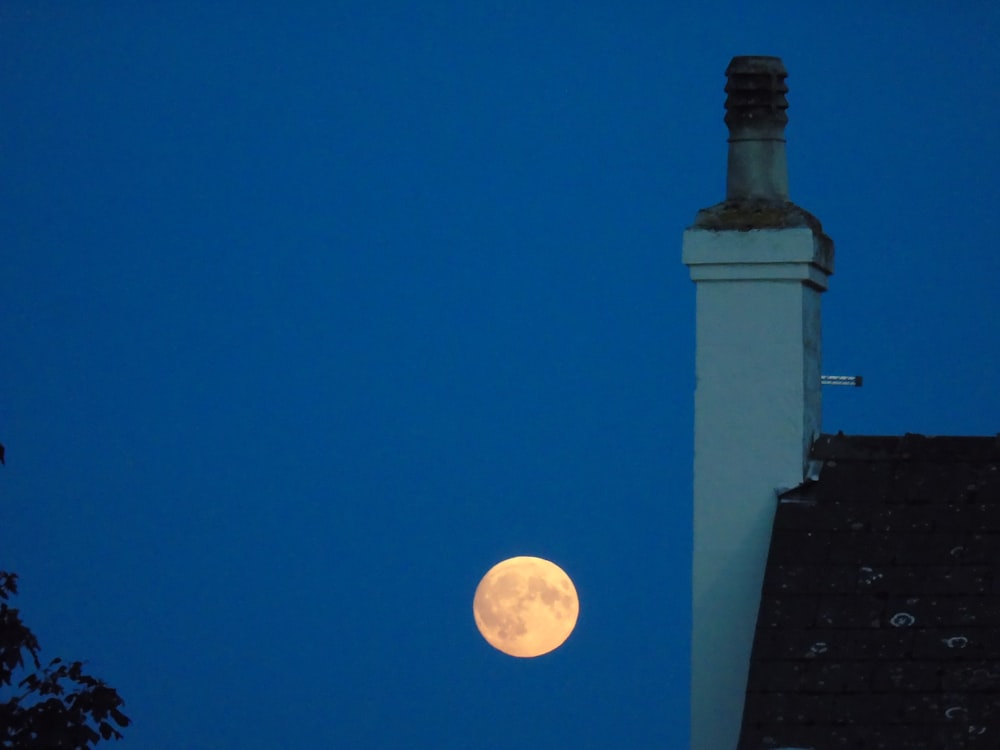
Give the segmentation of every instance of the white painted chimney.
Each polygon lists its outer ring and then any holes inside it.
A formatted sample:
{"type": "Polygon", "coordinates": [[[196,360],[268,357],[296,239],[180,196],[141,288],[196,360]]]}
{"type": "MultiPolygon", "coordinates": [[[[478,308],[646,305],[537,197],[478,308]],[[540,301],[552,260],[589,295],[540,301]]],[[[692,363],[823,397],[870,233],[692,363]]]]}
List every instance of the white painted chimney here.
{"type": "Polygon", "coordinates": [[[737,750],[750,656],[778,489],[794,487],[803,480],[809,446],[821,425],[821,295],[833,270],[833,244],[815,217],[789,201],[785,141],[787,74],[779,57],[734,57],[727,70],[726,122],[730,132],[726,201],[698,212],[694,224],[684,233],[683,258],[696,285],[696,351],[691,728],[691,750],[737,750]]]}

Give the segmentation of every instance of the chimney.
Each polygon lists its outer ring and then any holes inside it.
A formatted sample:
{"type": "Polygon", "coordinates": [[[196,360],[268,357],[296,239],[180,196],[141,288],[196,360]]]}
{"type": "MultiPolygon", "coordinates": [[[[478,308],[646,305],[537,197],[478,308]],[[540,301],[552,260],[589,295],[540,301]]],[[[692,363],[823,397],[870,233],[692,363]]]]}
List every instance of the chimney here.
{"type": "Polygon", "coordinates": [[[833,270],[833,244],[815,217],[789,201],[784,129],[787,122],[786,71],[779,57],[734,57],[729,66],[725,122],[730,129],[726,201],[700,211],[683,236],[683,259],[696,285],[696,361],[692,605],[691,750],[737,750],[750,656],[778,490],[797,486],[804,478],[809,447],[821,424],[821,295],[833,270]]]}

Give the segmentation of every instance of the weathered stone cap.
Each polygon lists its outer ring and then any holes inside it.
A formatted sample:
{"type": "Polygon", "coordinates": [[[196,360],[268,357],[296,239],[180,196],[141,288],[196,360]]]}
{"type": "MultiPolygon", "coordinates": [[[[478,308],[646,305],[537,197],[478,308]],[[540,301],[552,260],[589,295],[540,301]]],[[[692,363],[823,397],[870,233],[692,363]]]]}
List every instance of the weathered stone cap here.
{"type": "Polygon", "coordinates": [[[821,223],[814,215],[790,201],[777,202],[769,200],[728,200],[699,211],[691,228],[718,231],[747,231],[755,229],[810,228],[815,234],[825,236],[821,223]]]}

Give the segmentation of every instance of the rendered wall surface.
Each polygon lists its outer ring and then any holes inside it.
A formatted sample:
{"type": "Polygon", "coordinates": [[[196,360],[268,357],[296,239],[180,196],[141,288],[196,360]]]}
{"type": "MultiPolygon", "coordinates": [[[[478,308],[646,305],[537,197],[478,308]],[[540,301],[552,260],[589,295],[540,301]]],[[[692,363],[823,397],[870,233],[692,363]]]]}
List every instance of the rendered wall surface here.
{"type": "Polygon", "coordinates": [[[742,231],[688,230],[684,236],[684,258],[696,283],[697,312],[694,475],[694,526],[692,664],[692,750],[735,750],[738,739],[751,649],[778,490],[793,487],[802,481],[809,444],[820,428],[820,295],[829,272],[829,240],[807,228],[742,231]]]}

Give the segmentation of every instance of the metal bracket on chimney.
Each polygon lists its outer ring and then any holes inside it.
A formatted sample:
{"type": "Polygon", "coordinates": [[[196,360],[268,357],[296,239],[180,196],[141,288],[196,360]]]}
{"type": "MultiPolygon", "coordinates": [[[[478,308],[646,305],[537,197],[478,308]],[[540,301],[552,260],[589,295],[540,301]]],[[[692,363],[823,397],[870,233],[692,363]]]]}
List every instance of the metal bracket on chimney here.
{"type": "Polygon", "coordinates": [[[863,376],[858,375],[852,376],[828,375],[821,375],[821,385],[828,385],[861,387],[863,382],[863,376]]]}

